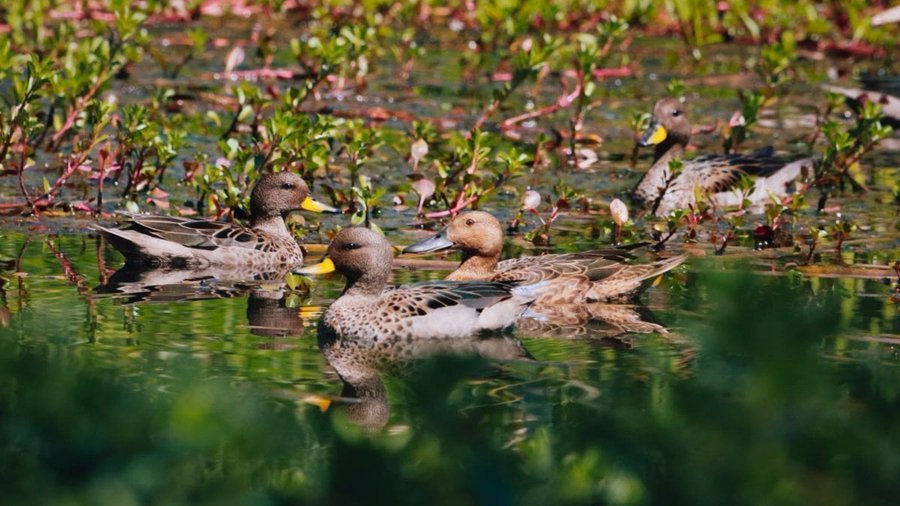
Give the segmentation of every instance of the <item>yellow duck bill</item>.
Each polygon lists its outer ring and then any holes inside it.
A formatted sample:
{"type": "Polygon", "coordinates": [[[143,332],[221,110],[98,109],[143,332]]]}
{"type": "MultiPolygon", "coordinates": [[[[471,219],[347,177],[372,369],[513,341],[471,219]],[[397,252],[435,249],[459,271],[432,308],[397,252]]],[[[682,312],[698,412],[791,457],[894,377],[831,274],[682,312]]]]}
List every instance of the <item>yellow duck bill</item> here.
{"type": "Polygon", "coordinates": [[[305,210],[314,212],[335,214],[341,212],[339,209],[329,206],[314,199],[308,196],[301,202],[300,207],[305,210]]]}
{"type": "Polygon", "coordinates": [[[664,126],[658,122],[654,121],[644,133],[639,142],[640,146],[644,147],[657,145],[666,140],[668,134],[664,126]]]}
{"type": "Polygon", "coordinates": [[[299,274],[310,275],[319,275],[334,272],[336,269],[334,262],[329,257],[325,257],[323,261],[317,264],[311,265],[294,271],[299,274]]]}
{"type": "Polygon", "coordinates": [[[456,247],[456,244],[448,239],[448,233],[446,228],[439,233],[431,237],[406,247],[402,251],[403,254],[411,253],[416,254],[436,252],[456,247]]]}

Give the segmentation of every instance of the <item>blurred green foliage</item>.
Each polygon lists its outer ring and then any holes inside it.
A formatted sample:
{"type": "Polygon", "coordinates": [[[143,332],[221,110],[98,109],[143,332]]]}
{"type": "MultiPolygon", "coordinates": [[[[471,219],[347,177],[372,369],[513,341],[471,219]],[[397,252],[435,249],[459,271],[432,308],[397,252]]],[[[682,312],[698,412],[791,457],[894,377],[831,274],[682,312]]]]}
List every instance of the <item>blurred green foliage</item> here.
{"type": "Polygon", "coordinates": [[[529,376],[551,380],[509,409],[481,404],[477,378],[491,368],[483,360],[443,356],[422,363],[403,379],[405,409],[410,417],[405,433],[367,433],[344,420],[338,407],[326,415],[247,385],[204,377],[192,358],[170,360],[156,375],[126,374],[115,365],[100,367],[68,346],[19,342],[9,330],[0,331],[0,470],[6,504],[351,504],[356,503],[433,504],[892,504],[900,462],[900,428],[894,423],[900,410],[900,369],[875,353],[850,361],[834,361],[823,354],[823,343],[833,338],[841,313],[837,293],[798,279],[705,274],[697,281],[712,303],[709,320],[689,328],[696,349],[675,372],[647,354],[643,376],[628,368],[607,369],[604,374],[575,381],[562,368],[531,365],[529,376]]]}

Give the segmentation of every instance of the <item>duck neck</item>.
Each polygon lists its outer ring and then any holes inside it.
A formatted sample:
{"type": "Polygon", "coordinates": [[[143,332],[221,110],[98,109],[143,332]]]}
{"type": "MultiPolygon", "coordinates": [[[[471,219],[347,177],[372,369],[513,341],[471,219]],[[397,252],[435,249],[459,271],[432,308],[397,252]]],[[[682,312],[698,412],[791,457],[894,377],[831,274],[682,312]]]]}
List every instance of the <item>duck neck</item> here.
{"type": "Polygon", "coordinates": [[[387,269],[382,272],[382,269],[361,274],[351,273],[346,273],[347,281],[342,295],[353,296],[370,296],[377,297],[382,293],[387,283],[390,272],[390,265],[389,263],[387,269]]]}
{"type": "Polygon", "coordinates": [[[251,217],[251,228],[257,231],[261,231],[268,235],[273,237],[292,238],[290,233],[282,216],[277,214],[275,215],[271,215],[255,216],[251,217]]]}
{"type": "Polygon", "coordinates": [[[490,279],[493,275],[499,259],[499,252],[495,254],[486,253],[463,252],[463,259],[461,265],[450,275],[445,279],[462,281],[469,280],[477,280],[490,279]]]}
{"type": "Polygon", "coordinates": [[[657,199],[670,181],[669,161],[682,158],[684,151],[684,147],[678,143],[670,143],[657,146],[653,165],[643,177],[635,189],[635,195],[644,201],[653,201],[657,199]]]}

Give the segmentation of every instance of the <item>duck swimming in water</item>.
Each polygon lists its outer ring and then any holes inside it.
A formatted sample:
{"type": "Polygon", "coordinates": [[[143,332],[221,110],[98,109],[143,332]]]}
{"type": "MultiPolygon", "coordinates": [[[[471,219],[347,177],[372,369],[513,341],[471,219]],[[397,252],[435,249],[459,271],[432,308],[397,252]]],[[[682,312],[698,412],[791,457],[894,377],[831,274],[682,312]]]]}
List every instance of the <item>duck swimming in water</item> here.
{"type": "Polygon", "coordinates": [[[392,248],[383,236],[364,227],[350,227],[340,231],[329,244],[325,259],[319,264],[298,270],[303,274],[320,274],[337,271],[347,279],[343,294],[331,304],[320,319],[319,330],[320,338],[353,339],[373,340],[468,337],[485,330],[498,330],[513,325],[534,298],[531,287],[509,282],[473,281],[433,281],[395,287],[387,287],[393,260],[392,248]]]}
{"type": "Polygon", "coordinates": [[[130,223],[127,228],[110,228],[97,225],[93,227],[126,257],[126,262],[133,265],[145,265],[178,269],[202,269],[224,266],[252,271],[271,271],[302,266],[303,250],[293,237],[285,224],[285,217],[292,212],[302,209],[318,212],[340,212],[309,197],[309,188],[300,176],[287,171],[262,175],[252,191],[250,201],[250,227],[208,220],[169,216],[129,215],[130,223]]]}
{"type": "Polygon", "coordinates": [[[445,279],[452,280],[487,280],[541,285],[534,290],[537,296],[533,309],[542,314],[541,307],[552,304],[570,304],[630,300],[638,295],[648,279],[652,279],[682,263],[686,257],[681,256],[648,263],[635,263],[627,248],[612,248],[570,253],[531,256],[499,261],[504,239],[502,225],[493,215],[482,211],[470,211],[454,217],[444,229],[434,236],[405,248],[402,253],[428,253],[451,249],[461,250],[463,257],[461,265],[445,279]]]}
{"type": "Polygon", "coordinates": [[[640,140],[640,146],[655,146],[654,163],[633,191],[633,195],[636,199],[653,208],[656,215],[665,216],[675,209],[695,206],[698,192],[716,207],[740,207],[745,199],[750,201],[752,211],[760,211],[766,202],[771,202],[772,197],[780,199],[790,194],[792,185],[803,173],[812,174],[815,161],[812,157],[789,162],[776,157],[761,155],[707,155],[683,161],[683,166],[679,174],[672,178],[668,162],[681,159],[690,140],[691,128],[684,105],[675,98],[663,98],[656,103],[650,126],[640,140]],[[748,193],[737,187],[744,176],[751,176],[756,179],[748,193]]]}

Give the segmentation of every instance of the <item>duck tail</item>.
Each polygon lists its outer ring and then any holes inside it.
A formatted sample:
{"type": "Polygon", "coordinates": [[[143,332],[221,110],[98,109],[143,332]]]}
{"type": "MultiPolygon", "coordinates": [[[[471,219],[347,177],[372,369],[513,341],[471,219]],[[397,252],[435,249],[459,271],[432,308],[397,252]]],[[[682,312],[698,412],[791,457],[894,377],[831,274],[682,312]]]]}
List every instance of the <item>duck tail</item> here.
{"type": "Polygon", "coordinates": [[[113,228],[109,228],[95,224],[88,228],[104,237],[114,248],[125,256],[127,260],[138,259],[144,256],[139,246],[125,231],[113,228]]]}
{"type": "Polygon", "coordinates": [[[676,267],[684,262],[689,257],[685,253],[674,257],[668,258],[649,264],[652,268],[641,278],[641,281],[654,278],[676,267]]]}
{"type": "Polygon", "coordinates": [[[184,247],[129,229],[110,228],[98,225],[93,225],[89,228],[101,235],[117,250],[125,257],[127,264],[153,265],[165,264],[160,259],[169,259],[185,257],[184,247]]]}
{"type": "Polygon", "coordinates": [[[632,300],[638,297],[647,286],[646,281],[654,278],[670,270],[684,262],[687,257],[686,254],[650,263],[627,265],[612,275],[601,280],[594,282],[584,295],[585,302],[620,302],[632,300]]]}

